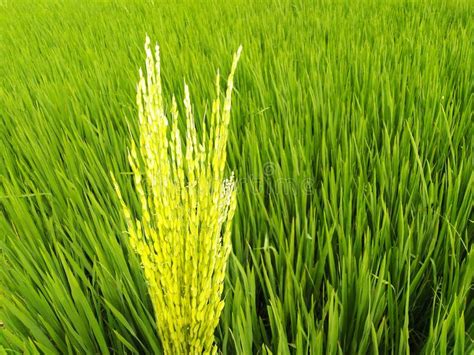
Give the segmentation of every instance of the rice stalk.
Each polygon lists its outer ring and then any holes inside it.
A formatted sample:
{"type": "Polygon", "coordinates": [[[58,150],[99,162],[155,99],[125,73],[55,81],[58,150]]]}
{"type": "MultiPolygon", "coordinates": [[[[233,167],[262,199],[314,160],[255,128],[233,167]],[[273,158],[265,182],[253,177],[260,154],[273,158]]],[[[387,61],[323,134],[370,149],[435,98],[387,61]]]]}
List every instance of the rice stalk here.
{"type": "Polygon", "coordinates": [[[233,173],[226,179],[224,174],[234,74],[241,51],[241,46],[235,55],[227,83],[227,90],[222,105],[220,98],[219,73],[216,79],[216,97],[213,102],[209,130],[204,129],[201,135],[197,133],[188,86],[184,84],[185,97],[184,101],[186,124],[185,140],[183,142],[178,124],[179,120],[178,106],[174,95],[169,113],[165,109],[160,72],[160,52],[157,44],[154,55],[150,47],[150,40],[147,35],[145,44],[146,58],[146,75],[140,70],[140,77],[137,87],[137,99],[140,137],[138,142],[132,139],[128,158],[133,174],[135,189],[141,205],[141,218],[134,218],[131,209],[125,202],[115,178],[114,183],[128,228],[131,246],[140,257],[156,317],[158,332],[166,354],[191,354],[216,353],[217,348],[214,344],[214,335],[224,303],[221,297],[223,290],[226,266],[231,249],[231,223],[236,207],[236,187],[233,173]]]}

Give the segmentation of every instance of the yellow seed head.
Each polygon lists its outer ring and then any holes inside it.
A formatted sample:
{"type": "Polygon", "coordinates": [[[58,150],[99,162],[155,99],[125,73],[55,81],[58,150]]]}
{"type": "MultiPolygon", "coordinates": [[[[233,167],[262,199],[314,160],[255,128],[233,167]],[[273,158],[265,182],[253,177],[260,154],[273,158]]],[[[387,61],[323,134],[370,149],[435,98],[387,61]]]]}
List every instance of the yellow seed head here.
{"type": "Polygon", "coordinates": [[[178,126],[179,113],[174,95],[168,116],[165,111],[160,74],[160,53],[157,45],[154,54],[150,48],[150,40],[147,35],[145,44],[146,60],[145,74],[140,68],[137,89],[137,99],[140,137],[138,143],[132,140],[129,161],[133,173],[136,193],[141,205],[141,220],[134,220],[130,209],[123,200],[118,184],[113,177],[113,183],[122,207],[130,238],[130,245],[140,257],[156,317],[158,332],[166,354],[192,354],[215,353],[214,334],[224,303],[221,299],[227,261],[231,250],[230,228],[236,206],[236,191],[234,175],[224,179],[224,173],[234,74],[242,47],[235,53],[222,108],[220,100],[219,73],[216,80],[216,97],[213,102],[209,125],[205,126],[201,135],[197,134],[188,85],[184,84],[184,101],[186,130],[183,141],[178,126]]]}

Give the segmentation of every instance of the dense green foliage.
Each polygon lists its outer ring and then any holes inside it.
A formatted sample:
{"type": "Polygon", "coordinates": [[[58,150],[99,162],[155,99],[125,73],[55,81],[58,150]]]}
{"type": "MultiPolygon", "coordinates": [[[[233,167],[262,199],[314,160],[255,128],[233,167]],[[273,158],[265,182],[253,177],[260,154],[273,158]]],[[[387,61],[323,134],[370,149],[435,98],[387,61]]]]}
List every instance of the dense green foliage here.
{"type": "Polygon", "coordinates": [[[436,1],[312,1],[308,0],[252,1],[129,1],[125,0],[57,1],[0,0],[0,323],[0,348],[49,354],[84,353],[160,353],[153,311],[138,257],[129,249],[126,227],[109,173],[117,175],[125,199],[140,212],[127,160],[129,136],[138,134],[135,92],[146,32],[161,45],[165,99],[169,105],[171,92],[183,99],[183,77],[189,85],[196,116],[208,118],[216,69],[228,74],[232,54],[241,43],[244,48],[236,75],[227,159],[239,182],[238,203],[232,231],[233,252],[229,263],[225,292],[225,306],[215,338],[224,354],[276,353],[283,354],[469,353],[474,350],[474,298],[472,286],[474,271],[474,127],[473,123],[474,89],[474,7],[468,0],[436,1]]]}

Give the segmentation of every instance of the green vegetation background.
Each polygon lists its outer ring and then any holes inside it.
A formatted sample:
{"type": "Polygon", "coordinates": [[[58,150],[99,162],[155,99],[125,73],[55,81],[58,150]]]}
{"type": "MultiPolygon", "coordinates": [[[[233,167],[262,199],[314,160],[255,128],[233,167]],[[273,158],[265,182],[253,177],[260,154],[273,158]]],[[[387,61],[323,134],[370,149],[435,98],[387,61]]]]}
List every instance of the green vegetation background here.
{"type": "Polygon", "coordinates": [[[315,354],[437,353],[468,353],[474,350],[474,317],[473,176],[474,6],[468,1],[374,1],[144,1],[26,1],[0,0],[0,322],[0,349],[32,353],[160,353],[151,304],[137,257],[129,251],[125,226],[109,175],[110,170],[117,176],[128,201],[137,206],[126,159],[130,133],[137,135],[135,92],[139,66],[143,66],[145,32],[161,45],[165,95],[183,97],[183,77],[189,83],[196,115],[203,118],[209,109],[216,69],[227,75],[233,53],[241,43],[245,49],[237,72],[227,164],[239,180],[238,207],[233,228],[233,249],[226,282],[225,307],[215,339],[224,354],[276,353],[315,354]]]}

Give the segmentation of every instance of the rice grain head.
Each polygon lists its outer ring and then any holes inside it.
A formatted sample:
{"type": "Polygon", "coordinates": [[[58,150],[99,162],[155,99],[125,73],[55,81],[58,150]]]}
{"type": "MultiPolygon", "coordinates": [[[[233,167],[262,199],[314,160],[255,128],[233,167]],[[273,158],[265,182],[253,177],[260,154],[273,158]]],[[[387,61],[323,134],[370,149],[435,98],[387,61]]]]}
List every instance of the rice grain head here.
{"type": "Polygon", "coordinates": [[[157,44],[153,54],[148,35],[145,42],[146,60],[146,72],[140,71],[136,100],[138,107],[140,141],[132,140],[128,159],[133,173],[134,185],[141,207],[141,218],[135,218],[123,198],[117,181],[112,177],[127,225],[131,247],[140,257],[157,321],[157,331],[166,354],[191,354],[216,353],[217,349],[214,343],[214,335],[224,303],[222,296],[227,261],[231,250],[231,223],[236,207],[236,187],[233,173],[226,179],[224,173],[234,74],[242,49],[241,45],[234,56],[223,104],[220,99],[219,72],[216,79],[216,97],[213,101],[209,127],[203,126],[202,134],[197,134],[188,85],[184,84],[184,102],[186,125],[185,140],[183,141],[178,125],[179,115],[176,99],[173,95],[170,111],[165,111],[160,73],[160,52],[157,44]]]}

